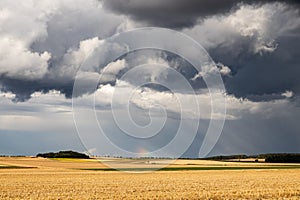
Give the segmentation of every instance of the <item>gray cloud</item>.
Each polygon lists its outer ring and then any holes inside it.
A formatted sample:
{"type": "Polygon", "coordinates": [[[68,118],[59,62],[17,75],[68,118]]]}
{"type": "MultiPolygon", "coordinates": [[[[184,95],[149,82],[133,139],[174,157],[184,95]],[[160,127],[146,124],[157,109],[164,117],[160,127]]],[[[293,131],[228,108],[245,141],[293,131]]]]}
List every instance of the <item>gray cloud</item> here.
{"type": "Polygon", "coordinates": [[[101,4],[97,0],[85,1],[78,1],[68,0],[63,2],[59,1],[28,2],[8,1],[5,0],[0,2],[0,22],[1,26],[0,33],[0,85],[2,91],[10,91],[17,95],[14,101],[24,101],[29,99],[31,94],[37,91],[41,91],[45,93],[53,89],[60,91],[66,95],[66,97],[71,97],[74,78],[74,74],[90,51],[100,45],[102,38],[105,38],[125,28],[127,22],[125,18],[108,12],[101,8],[101,4]]]}
{"type": "MultiPolygon", "coordinates": [[[[206,48],[221,70],[227,92],[233,95],[228,97],[227,112],[228,120],[220,140],[212,154],[229,153],[256,153],[275,151],[299,151],[299,107],[300,81],[299,77],[300,49],[300,26],[299,7],[293,5],[299,1],[284,1],[287,3],[270,3],[276,1],[246,1],[238,6],[239,0],[193,0],[139,1],[103,0],[105,10],[99,1],[95,0],[57,0],[22,2],[15,0],[1,0],[0,5],[0,89],[8,93],[0,97],[1,147],[0,151],[7,153],[25,153],[34,154],[38,151],[59,150],[63,148],[78,148],[79,141],[76,136],[71,109],[71,102],[68,98],[72,96],[74,79],[78,69],[87,56],[91,56],[81,78],[89,83],[102,72],[103,68],[107,69],[102,83],[108,83],[90,96],[98,93],[96,107],[99,111],[99,118],[108,132],[117,131],[110,136],[119,146],[135,147],[139,140],[132,143],[120,139],[126,139],[112,124],[113,119],[105,112],[110,111],[111,95],[115,83],[127,70],[137,65],[147,63],[156,63],[168,65],[183,74],[196,90],[206,88],[205,84],[201,77],[193,79],[197,72],[190,64],[172,53],[153,50],[145,50],[129,53],[116,62],[109,63],[112,55],[124,47],[108,43],[106,38],[116,33],[141,25],[153,25],[176,28],[189,35],[206,48]],[[15,96],[14,101],[26,101],[17,105],[9,101],[15,96]],[[55,89],[60,95],[52,94],[55,89]],[[32,145],[33,141],[41,146],[32,145]]],[[[162,94],[166,88],[148,85],[152,90],[143,90],[134,103],[141,110],[133,112],[133,117],[141,124],[147,124],[148,120],[145,114],[149,106],[141,100],[147,99],[146,103],[157,100],[164,101],[170,111],[174,112],[168,119],[168,123],[161,136],[152,139],[149,149],[166,144],[173,135],[163,136],[176,128],[179,124],[176,107],[162,94]]],[[[196,157],[208,123],[206,118],[201,120],[197,138],[186,155],[196,157]]],[[[146,73],[148,79],[154,78],[170,82],[180,89],[178,82],[169,74],[156,68],[146,73]]],[[[91,125],[95,125],[91,119],[83,115],[82,119],[85,126],[84,133],[88,134],[91,130],[91,125]]],[[[210,114],[205,102],[210,102],[209,94],[199,92],[197,96],[208,110],[201,110],[210,114]]],[[[105,145],[99,144],[105,152],[112,153],[105,145]]],[[[78,96],[87,93],[95,91],[83,91],[78,96]]],[[[139,146],[148,145],[143,140],[139,146]]],[[[84,105],[80,105],[84,109],[89,110],[84,105]]],[[[133,84],[136,80],[128,81],[133,84]]]]}
{"type": "Polygon", "coordinates": [[[300,49],[298,45],[300,41],[300,37],[294,37],[293,39],[289,38],[281,38],[278,40],[279,46],[276,51],[263,57],[258,55],[250,56],[247,59],[243,60],[242,68],[237,70],[236,74],[232,78],[227,80],[226,84],[228,92],[234,94],[238,97],[244,97],[255,100],[270,100],[276,98],[280,94],[287,90],[292,91],[298,96],[300,95],[300,82],[299,77],[300,71],[299,67],[300,59],[300,49]]]}
{"type": "MultiPolygon", "coordinates": [[[[227,65],[227,74],[223,74],[227,92],[236,96],[258,101],[263,101],[282,98],[281,93],[288,91],[294,92],[296,97],[299,93],[299,80],[297,76],[299,61],[298,48],[300,28],[298,7],[289,6],[285,4],[270,4],[246,6],[236,6],[237,1],[230,0],[220,2],[213,6],[212,2],[206,4],[205,1],[190,1],[190,3],[181,1],[146,2],[138,1],[129,1],[127,5],[117,1],[103,1],[105,7],[116,6],[124,7],[124,12],[129,8],[128,13],[135,15],[134,9],[142,7],[147,10],[148,8],[162,10],[170,11],[170,16],[174,19],[183,19],[179,15],[188,15],[190,9],[197,17],[206,15],[221,14],[205,18],[192,27],[181,30],[195,39],[207,49],[214,60],[221,66],[227,65]],[[175,11],[179,13],[177,17],[171,15],[175,11]],[[230,9],[234,3],[235,10],[230,9]],[[169,10],[164,7],[172,5],[169,10]]],[[[46,2],[38,4],[35,12],[42,13],[39,21],[35,20],[37,15],[29,15],[26,19],[20,18],[26,12],[22,9],[14,10],[16,1],[1,2],[6,9],[2,10],[3,14],[2,23],[5,28],[0,31],[1,38],[0,46],[6,47],[8,43],[14,44],[8,48],[1,48],[0,53],[4,58],[0,62],[0,80],[1,90],[16,94],[15,101],[24,101],[29,99],[34,92],[39,91],[46,93],[53,89],[60,91],[67,97],[71,97],[74,80],[77,70],[89,52],[98,48],[100,53],[92,59],[94,72],[98,72],[107,65],[111,54],[118,51],[118,47],[105,42],[105,38],[119,31],[128,25],[128,18],[112,14],[102,8],[100,3],[94,0],[88,2],[80,1],[75,7],[71,7],[72,0],[67,3],[61,3],[55,0],[53,5],[46,2]]],[[[157,52],[153,51],[136,52],[124,57],[128,66],[134,66],[146,62],[150,59],[163,61],[183,74],[190,82],[195,89],[207,87],[201,78],[191,80],[195,75],[196,71],[189,63],[170,53],[157,52]]],[[[106,74],[107,82],[113,83],[128,69],[124,69],[115,74],[106,74]]],[[[158,20],[163,23],[169,23],[167,18],[158,20]]],[[[166,89],[155,86],[158,91],[166,89]]],[[[151,21],[151,15],[145,18],[151,21]]],[[[173,77],[167,77],[166,81],[173,77]]]]}
{"type": "Polygon", "coordinates": [[[287,0],[250,0],[246,1],[240,0],[221,0],[223,1],[215,0],[163,0],[165,1],[155,0],[150,1],[144,0],[103,0],[105,8],[109,9],[118,13],[131,16],[135,20],[145,22],[153,26],[160,26],[172,28],[177,28],[190,27],[196,24],[201,18],[218,14],[223,14],[228,12],[233,9],[235,9],[238,3],[257,4],[267,3],[272,2],[283,2],[297,4],[300,2],[296,0],[285,1],[287,0]]]}
{"type": "Polygon", "coordinates": [[[256,101],[267,101],[282,98],[281,94],[287,90],[295,93],[296,98],[300,93],[299,86],[300,84],[298,76],[300,74],[299,67],[300,59],[299,55],[300,29],[300,15],[299,8],[286,5],[287,4],[266,4],[260,7],[254,6],[243,6],[228,15],[222,16],[216,16],[206,19],[201,23],[189,29],[182,30],[194,38],[208,50],[215,62],[219,62],[229,67],[231,71],[230,77],[224,77],[225,85],[228,93],[233,94],[237,97],[247,98],[256,101]]]}

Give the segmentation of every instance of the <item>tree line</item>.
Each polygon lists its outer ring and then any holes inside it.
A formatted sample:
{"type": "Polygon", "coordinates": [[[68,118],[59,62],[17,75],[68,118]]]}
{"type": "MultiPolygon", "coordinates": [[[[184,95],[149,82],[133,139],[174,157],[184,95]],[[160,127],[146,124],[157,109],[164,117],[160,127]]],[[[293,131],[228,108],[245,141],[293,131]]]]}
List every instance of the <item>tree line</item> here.
{"type": "Polygon", "coordinates": [[[250,158],[261,159],[265,159],[265,162],[274,163],[300,163],[300,153],[267,153],[269,154],[250,155],[230,155],[222,156],[224,155],[209,157],[204,159],[212,160],[216,160],[220,161],[236,159],[245,159],[250,158]]]}
{"type": "Polygon", "coordinates": [[[87,159],[91,158],[89,156],[85,154],[72,151],[60,151],[55,153],[53,152],[45,153],[41,153],[37,154],[37,157],[52,158],[78,158],[87,159]]]}

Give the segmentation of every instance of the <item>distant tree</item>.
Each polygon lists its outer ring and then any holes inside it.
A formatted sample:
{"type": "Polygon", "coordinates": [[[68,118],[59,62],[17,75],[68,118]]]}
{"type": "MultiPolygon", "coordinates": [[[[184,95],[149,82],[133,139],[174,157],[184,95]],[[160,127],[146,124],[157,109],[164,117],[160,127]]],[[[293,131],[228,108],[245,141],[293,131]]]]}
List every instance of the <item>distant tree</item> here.
{"type": "Polygon", "coordinates": [[[206,158],[204,159],[211,160],[220,160],[218,161],[227,160],[233,159],[237,159],[241,160],[239,159],[245,159],[249,157],[246,155],[229,155],[223,156],[225,155],[221,155],[219,156],[215,156],[206,158]]]}
{"type": "Polygon", "coordinates": [[[212,160],[216,160],[221,161],[235,159],[241,160],[239,159],[254,158],[255,158],[255,162],[258,162],[260,158],[261,159],[265,159],[265,162],[276,163],[300,163],[300,154],[298,153],[268,153],[270,154],[251,155],[250,156],[244,155],[232,155],[222,156],[224,155],[209,157],[203,159],[212,160]]]}
{"type": "Polygon", "coordinates": [[[41,153],[37,154],[37,157],[52,158],[80,158],[87,159],[91,158],[87,155],[82,153],[80,153],[73,151],[60,151],[55,153],[53,152],[45,153],[41,153]]]}
{"type": "Polygon", "coordinates": [[[265,157],[265,162],[278,163],[300,163],[300,154],[266,154],[265,157]]]}

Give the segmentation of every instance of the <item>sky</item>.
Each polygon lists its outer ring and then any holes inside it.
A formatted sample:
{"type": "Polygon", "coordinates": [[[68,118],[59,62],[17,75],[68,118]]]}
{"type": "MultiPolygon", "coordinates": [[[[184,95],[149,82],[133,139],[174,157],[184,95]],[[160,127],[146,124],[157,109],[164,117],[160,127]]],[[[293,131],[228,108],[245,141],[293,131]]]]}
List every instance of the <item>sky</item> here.
{"type": "Polygon", "coordinates": [[[130,156],[202,157],[215,155],[293,152],[300,152],[300,14],[300,1],[251,0],[247,1],[231,0],[79,0],[54,0],[32,1],[1,0],[0,5],[0,154],[9,155],[34,155],[40,152],[66,150],[70,149],[95,155],[130,156]]]}

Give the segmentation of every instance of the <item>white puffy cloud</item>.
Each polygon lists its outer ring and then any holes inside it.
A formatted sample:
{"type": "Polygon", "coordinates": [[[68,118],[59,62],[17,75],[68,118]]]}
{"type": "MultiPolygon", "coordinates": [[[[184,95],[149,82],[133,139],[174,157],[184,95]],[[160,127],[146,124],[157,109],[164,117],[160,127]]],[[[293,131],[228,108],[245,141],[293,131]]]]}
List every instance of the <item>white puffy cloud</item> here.
{"type": "Polygon", "coordinates": [[[229,67],[224,65],[225,64],[219,63],[215,64],[219,67],[220,73],[224,76],[229,76],[231,72],[230,68],[229,67]]]}
{"type": "Polygon", "coordinates": [[[10,92],[1,92],[0,94],[1,100],[2,100],[7,98],[8,99],[14,99],[15,98],[15,94],[14,94],[10,92]]]}
{"type": "Polygon", "coordinates": [[[299,11],[284,3],[268,3],[270,4],[256,5],[245,5],[241,4],[237,10],[229,14],[212,16],[205,19],[200,23],[192,28],[186,28],[183,32],[197,39],[198,42],[207,48],[215,48],[219,46],[232,46],[238,55],[239,51],[246,49],[239,49],[239,45],[248,40],[250,46],[249,46],[247,50],[253,53],[273,52],[277,47],[276,39],[281,36],[288,35],[300,26],[300,22],[298,17],[299,11]]]}
{"type": "Polygon", "coordinates": [[[110,63],[101,70],[100,81],[101,82],[107,82],[114,81],[118,78],[115,76],[117,76],[121,70],[127,67],[127,64],[125,60],[123,58],[122,60],[118,60],[110,63]]]}
{"type": "MultiPolygon", "coordinates": [[[[118,16],[103,10],[101,2],[94,0],[85,1],[83,0],[69,0],[65,1],[53,0],[24,2],[4,0],[0,2],[0,58],[0,75],[13,79],[28,80],[37,80],[42,78],[46,75],[53,78],[65,77],[67,79],[74,76],[74,73],[90,52],[100,46],[104,38],[111,36],[115,33],[135,27],[135,23],[123,16],[118,16]],[[49,64],[51,64],[51,69],[49,72],[49,64]]],[[[94,61],[102,60],[99,58],[94,61]]]]}
{"type": "Polygon", "coordinates": [[[13,78],[29,80],[41,79],[47,72],[48,68],[48,62],[51,57],[51,54],[47,52],[42,53],[32,52],[25,47],[23,42],[15,39],[1,38],[0,41],[0,75],[4,75],[8,77],[13,78]]]}
{"type": "Polygon", "coordinates": [[[294,95],[295,94],[291,91],[285,91],[285,92],[281,94],[283,96],[287,98],[292,98],[294,95]]]}
{"type": "Polygon", "coordinates": [[[86,40],[80,41],[79,48],[77,49],[69,49],[67,53],[64,56],[61,62],[55,68],[51,69],[52,71],[51,75],[53,79],[58,79],[56,78],[61,77],[64,79],[73,79],[75,76],[77,72],[87,59],[89,58],[90,64],[93,64],[93,66],[98,65],[99,58],[97,59],[94,58],[92,62],[91,61],[91,57],[93,53],[96,49],[100,47],[100,45],[104,43],[104,41],[99,39],[100,38],[95,37],[95,38],[88,39],[86,40]]]}
{"type": "MultiPolygon", "coordinates": [[[[184,116],[193,119],[211,119],[216,120],[224,118],[228,120],[238,120],[247,114],[254,115],[259,115],[263,118],[269,118],[281,116],[288,116],[295,109],[293,104],[287,99],[280,99],[272,101],[260,102],[255,102],[247,99],[237,98],[231,95],[225,95],[219,99],[213,99],[216,113],[212,113],[211,109],[212,103],[212,96],[216,97],[208,91],[204,91],[198,94],[184,94],[176,92],[162,92],[147,88],[141,88],[122,81],[117,81],[116,86],[113,86],[109,84],[100,86],[94,94],[86,95],[84,97],[85,101],[82,102],[82,105],[92,103],[95,96],[95,104],[100,108],[111,109],[112,101],[122,107],[125,110],[127,105],[122,104],[123,100],[117,99],[114,95],[115,90],[121,88],[124,90],[123,97],[128,99],[128,103],[132,103],[142,109],[147,110],[158,105],[168,111],[179,114],[184,113],[184,116]],[[183,103],[192,102],[197,100],[200,111],[199,114],[193,103],[184,105],[180,105],[183,103]],[[226,100],[226,114],[224,117],[224,113],[217,111],[222,111],[222,107],[224,106],[224,97],[226,100]],[[131,95],[128,91],[133,92],[131,95]],[[127,91],[123,89],[127,87],[127,91]]],[[[75,100],[79,102],[81,100],[75,100]]]]}
{"type": "Polygon", "coordinates": [[[114,62],[109,63],[107,66],[102,69],[102,74],[108,74],[117,75],[120,71],[121,70],[125,68],[126,66],[126,62],[123,58],[122,60],[118,60],[114,62]]]}
{"type": "MultiPolygon", "coordinates": [[[[44,39],[47,36],[46,23],[48,19],[48,13],[44,12],[47,7],[42,3],[37,3],[36,8],[33,1],[29,2],[9,1],[4,0],[0,2],[0,42],[0,75],[4,75],[11,78],[26,79],[30,80],[43,78],[42,77],[46,74],[48,66],[48,62],[52,54],[46,51],[40,52],[32,52],[30,49],[30,45],[35,41],[44,39]],[[28,8],[24,9],[25,5],[28,8]]],[[[47,8],[50,12],[51,8],[47,8]]]]}

